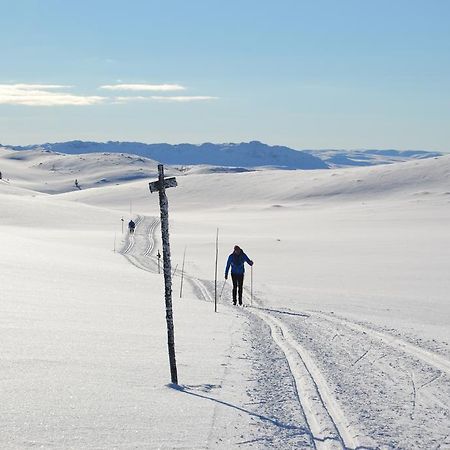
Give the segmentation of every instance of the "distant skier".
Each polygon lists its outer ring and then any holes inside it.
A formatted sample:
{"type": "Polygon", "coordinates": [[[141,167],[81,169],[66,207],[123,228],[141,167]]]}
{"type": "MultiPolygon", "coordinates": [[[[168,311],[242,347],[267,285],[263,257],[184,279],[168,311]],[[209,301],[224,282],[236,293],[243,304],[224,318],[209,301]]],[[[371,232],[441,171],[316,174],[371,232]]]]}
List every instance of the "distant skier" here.
{"type": "Polygon", "coordinates": [[[129,232],[130,234],[134,234],[135,228],[135,222],[132,220],[130,220],[128,224],[129,232]]]}
{"type": "Polygon", "coordinates": [[[77,179],[76,178],[74,182],[75,186],[76,187],[81,190],[81,188],[79,184],[77,179]]]}
{"type": "Polygon", "coordinates": [[[233,298],[233,305],[236,305],[237,297],[239,301],[239,305],[243,305],[242,304],[243,283],[245,270],[244,265],[246,261],[251,267],[253,264],[253,260],[252,262],[239,246],[235,245],[233,253],[229,255],[226,266],[225,273],[225,281],[228,277],[228,273],[231,266],[231,274],[233,286],[232,294],[233,298]]]}

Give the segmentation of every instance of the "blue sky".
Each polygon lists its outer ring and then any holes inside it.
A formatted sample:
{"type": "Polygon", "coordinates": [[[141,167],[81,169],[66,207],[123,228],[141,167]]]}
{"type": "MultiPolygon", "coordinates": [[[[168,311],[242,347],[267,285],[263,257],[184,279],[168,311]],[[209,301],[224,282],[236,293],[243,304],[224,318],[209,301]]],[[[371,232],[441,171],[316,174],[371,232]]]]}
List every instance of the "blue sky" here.
{"type": "Polygon", "coordinates": [[[382,148],[450,150],[450,1],[446,0],[166,0],[105,1],[101,0],[0,0],[0,144],[24,144],[73,140],[125,140],[149,142],[231,142],[256,140],[298,148],[382,148]]]}

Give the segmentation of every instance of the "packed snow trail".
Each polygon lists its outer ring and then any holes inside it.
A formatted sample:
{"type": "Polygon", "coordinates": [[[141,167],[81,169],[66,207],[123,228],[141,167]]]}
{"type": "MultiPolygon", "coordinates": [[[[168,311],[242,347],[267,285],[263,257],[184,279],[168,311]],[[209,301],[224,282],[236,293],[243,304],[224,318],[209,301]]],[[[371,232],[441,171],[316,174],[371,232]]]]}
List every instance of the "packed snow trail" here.
{"type": "Polygon", "coordinates": [[[141,216],[138,216],[135,221],[136,224],[134,233],[127,233],[124,246],[121,252],[128,260],[132,264],[141,269],[153,272],[157,272],[158,263],[154,256],[156,243],[155,242],[155,231],[159,224],[159,219],[155,218],[149,218],[141,216]]]}
{"type": "Polygon", "coordinates": [[[365,436],[356,436],[357,445],[393,448],[415,449],[430,448],[449,448],[448,441],[449,431],[450,378],[446,370],[446,357],[418,346],[411,345],[406,352],[406,340],[390,335],[386,332],[370,333],[365,329],[373,329],[368,326],[357,328],[353,322],[337,320],[327,320],[325,313],[309,312],[303,318],[280,310],[279,315],[295,341],[301,342],[320,369],[328,385],[339,399],[339,403],[352,428],[363,430],[365,436]],[[390,341],[397,342],[393,347],[390,341]]]}
{"type": "MultiPolygon", "coordinates": [[[[270,365],[277,375],[285,381],[276,386],[272,376],[257,381],[265,387],[257,393],[268,417],[280,414],[275,401],[269,402],[270,392],[278,392],[280,396],[290,391],[289,415],[296,416],[299,424],[307,428],[309,438],[301,444],[300,448],[333,449],[398,449],[449,448],[450,360],[446,352],[438,353],[387,332],[331,314],[318,311],[310,311],[306,314],[288,310],[266,308],[262,299],[253,296],[253,306],[245,308],[233,307],[228,303],[231,293],[230,284],[226,284],[220,302],[248,317],[250,327],[248,339],[253,343],[253,353],[261,352],[259,370],[270,365]],[[286,362],[284,368],[279,357],[268,357],[260,350],[267,347],[282,355],[286,362]]],[[[151,255],[154,248],[154,233],[159,221],[155,219],[143,218],[138,220],[137,233],[127,239],[125,256],[139,268],[155,272],[158,265],[151,255]]],[[[184,273],[185,279],[190,282],[197,296],[205,301],[214,302],[214,282],[196,278],[184,273]]],[[[264,440],[264,447],[289,448],[289,438],[277,439],[264,440]]],[[[244,303],[250,304],[250,295],[247,289],[244,299],[244,303]]]]}
{"type": "Polygon", "coordinates": [[[320,449],[352,449],[357,447],[355,440],[345,417],[336,401],[331,394],[322,375],[315,365],[310,356],[291,335],[283,323],[266,312],[255,310],[255,314],[269,325],[273,339],[286,355],[297,389],[299,399],[304,411],[315,442],[315,448],[320,449]]]}

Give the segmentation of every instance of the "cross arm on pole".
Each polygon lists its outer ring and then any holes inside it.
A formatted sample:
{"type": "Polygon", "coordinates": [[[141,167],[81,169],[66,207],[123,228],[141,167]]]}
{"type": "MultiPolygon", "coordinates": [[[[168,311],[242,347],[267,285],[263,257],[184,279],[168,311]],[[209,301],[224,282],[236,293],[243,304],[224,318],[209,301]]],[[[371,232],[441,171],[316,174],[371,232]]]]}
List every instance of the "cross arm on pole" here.
{"type": "MultiPolygon", "coordinates": [[[[164,189],[177,186],[177,182],[175,177],[171,177],[169,178],[165,178],[164,181],[164,189]]],[[[158,181],[150,182],[149,185],[149,189],[151,193],[160,191],[160,183],[158,179],[158,181]]]]}

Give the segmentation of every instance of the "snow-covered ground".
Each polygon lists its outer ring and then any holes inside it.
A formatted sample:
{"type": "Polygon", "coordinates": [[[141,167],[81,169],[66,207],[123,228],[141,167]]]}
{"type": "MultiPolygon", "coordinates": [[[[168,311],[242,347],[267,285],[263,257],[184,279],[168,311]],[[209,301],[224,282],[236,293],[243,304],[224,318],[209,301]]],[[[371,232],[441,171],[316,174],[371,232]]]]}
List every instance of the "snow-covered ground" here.
{"type": "Polygon", "coordinates": [[[450,316],[449,295],[450,231],[450,156],[373,167],[309,171],[262,170],[242,173],[219,173],[207,166],[193,171],[166,170],[177,177],[178,187],[169,190],[175,332],[179,386],[170,385],[162,275],[158,273],[156,253],[160,247],[157,194],[150,194],[147,183],[156,179],[156,162],[126,155],[62,155],[33,151],[14,152],[0,149],[0,167],[4,180],[0,181],[0,269],[1,401],[0,448],[351,448],[450,449],[450,316]],[[240,244],[256,264],[246,275],[246,308],[231,307],[229,280],[224,285],[223,268],[234,244],[240,244]],[[215,244],[217,228],[219,232],[218,314],[213,309],[215,244]],[[131,238],[121,227],[132,217],[137,218],[136,234],[131,238]],[[186,259],[182,299],[180,270],[185,251],[186,259]]]}

